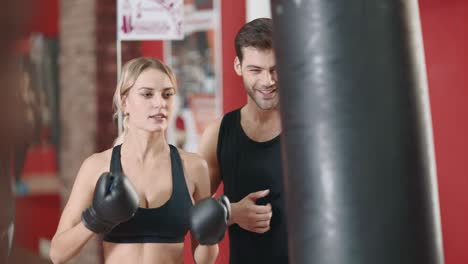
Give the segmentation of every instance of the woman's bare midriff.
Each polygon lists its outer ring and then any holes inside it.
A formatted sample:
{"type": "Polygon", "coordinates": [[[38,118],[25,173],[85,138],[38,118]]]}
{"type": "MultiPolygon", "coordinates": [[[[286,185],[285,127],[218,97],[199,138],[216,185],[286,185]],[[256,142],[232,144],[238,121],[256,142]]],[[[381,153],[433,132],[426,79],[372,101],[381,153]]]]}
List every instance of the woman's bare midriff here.
{"type": "Polygon", "coordinates": [[[136,244],[128,243],[115,243],[103,242],[105,264],[135,263],[148,264],[162,263],[173,264],[182,264],[183,262],[184,243],[134,243],[136,244]]]}

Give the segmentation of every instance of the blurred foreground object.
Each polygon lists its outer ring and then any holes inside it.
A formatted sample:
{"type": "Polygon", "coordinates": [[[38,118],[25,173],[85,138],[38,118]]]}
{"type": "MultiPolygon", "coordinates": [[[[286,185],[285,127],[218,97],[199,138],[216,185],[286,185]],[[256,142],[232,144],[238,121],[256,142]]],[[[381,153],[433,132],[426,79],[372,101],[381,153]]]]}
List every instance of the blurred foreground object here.
{"type": "MultiPolygon", "coordinates": [[[[0,79],[2,86],[0,101],[0,122],[1,126],[0,133],[0,208],[2,212],[0,215],[0,263],[25,263],[15,257],[18,256],[27,257],[27,254],[22,253],[16,254],[11,254],[14,229],[14,216],[15,210],[13,188],[13,174],[12,165],[17,152],[16,146],[27,140],[26,136],[28,133],[26,120],[28,115],[25,100],[21,93],[20,76],[20,63],[16,47],[26,21],[27,15],[23,13],[25,9],[20,8],[26,4],[26,0],[18,1],[7,1],[3,3],[0,12],[0,29],[2,33],[2,41],[0,41],[0,79]]],[[[33,255],[26,263],[40,263],[33,255]]]]}

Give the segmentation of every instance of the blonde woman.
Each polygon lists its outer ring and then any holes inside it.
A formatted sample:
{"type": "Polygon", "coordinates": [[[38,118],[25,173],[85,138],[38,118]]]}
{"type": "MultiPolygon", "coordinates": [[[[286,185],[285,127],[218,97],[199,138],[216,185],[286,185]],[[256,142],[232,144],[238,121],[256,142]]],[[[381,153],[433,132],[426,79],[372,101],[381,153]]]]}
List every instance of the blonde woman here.
{"type": "MultiPolygon", "coordinates": [[[[54,263],[63,263],[74,257],[90,238],[98,234],[103,235],[103,243],[105,263],[183,263],[183,253],[184,237],[189,228],[189,212],[195,202],[210,195],[210,189],[207,163],[197,155],[182,151],[168,144],[165,137],[168,121],[173,113],[174,95],[177,91],[175,77],[169,67],[156,59],[143,57],[131,60],[124,65],[114,96],[115,115],[122,113],[124,117],[124,131],[119,145],[100,153],[93,154],[84,161],[76,178],[71,194],[62,214],[56,233],[52,241],[50,256],[54,263]]],[[[192,246],[196,263],[214,263],[218,253],[218,245],[206,246],[199,245],[195,242],[192,246]]]]}

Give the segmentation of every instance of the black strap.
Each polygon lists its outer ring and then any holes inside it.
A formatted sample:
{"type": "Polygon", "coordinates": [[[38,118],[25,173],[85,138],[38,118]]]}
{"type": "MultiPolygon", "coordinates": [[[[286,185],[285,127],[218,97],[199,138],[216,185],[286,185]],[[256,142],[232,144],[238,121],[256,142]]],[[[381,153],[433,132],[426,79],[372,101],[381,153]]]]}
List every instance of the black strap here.
{"type": "Polygon", "coordinates": [[[123,173],[123,170],[121,164],[121,145],[118,145],[113,148],[112,152],[110,168],[110,172],[113,173],[123,173]]]}
{"type": "Polygon", "coordinates": [[[184,188],[187,189],[184,176],[182,162],[180,156],[176,147],[172,145],[168,145],[170,146],[171,166],[172,173],[173,187],[173,192],[175,192],[182,191],[184,188]]]}

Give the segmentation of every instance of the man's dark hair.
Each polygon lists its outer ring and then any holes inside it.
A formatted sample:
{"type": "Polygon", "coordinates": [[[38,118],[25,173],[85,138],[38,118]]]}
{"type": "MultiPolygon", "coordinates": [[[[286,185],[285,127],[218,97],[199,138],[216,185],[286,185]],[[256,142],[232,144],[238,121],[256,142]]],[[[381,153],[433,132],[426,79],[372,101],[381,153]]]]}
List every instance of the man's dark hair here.
{"type": "Polygon", "coordinates": [[[247,47],[253,47],[262,50],[267,50],[272,49],[272,20],[268,18],[259,18],[245,24],[238,32],[235,38],[235,45],[236,55],[242,63],[243,57],[242,48],[247,47]]]}

